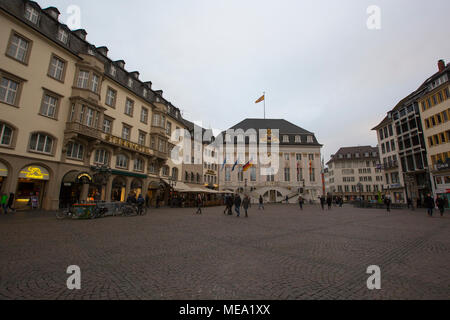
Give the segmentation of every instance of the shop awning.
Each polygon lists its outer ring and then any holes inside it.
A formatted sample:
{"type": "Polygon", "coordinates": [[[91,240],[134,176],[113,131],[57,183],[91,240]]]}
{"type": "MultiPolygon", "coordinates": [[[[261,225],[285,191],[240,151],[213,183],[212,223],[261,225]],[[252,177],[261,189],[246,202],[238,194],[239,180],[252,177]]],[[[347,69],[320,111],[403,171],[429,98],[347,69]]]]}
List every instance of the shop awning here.
{"type": "MultiPolygon", "coordinates": [[[[173,185],[173,187],[174,191],[179,192],[196,192],[192,190],[192,188],[185,184],[185,183],[177,181],[175,185],[173,185]]],[[[167,179],[162,179],[163,182],[170,186],[171,184],[171,182],[167,179]]]]}

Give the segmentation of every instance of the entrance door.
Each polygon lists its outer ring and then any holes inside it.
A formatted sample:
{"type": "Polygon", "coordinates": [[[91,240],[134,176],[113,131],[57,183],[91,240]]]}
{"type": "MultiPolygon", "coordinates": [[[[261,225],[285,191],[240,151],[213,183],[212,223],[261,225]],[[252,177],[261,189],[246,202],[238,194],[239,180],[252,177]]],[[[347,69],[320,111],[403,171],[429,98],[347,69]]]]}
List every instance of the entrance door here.
{"type": "Polygon", "coordinates": [[[45,181],[41,181],[28,179],[19,179],[16,194],[16,201],[15,208],[18,210],[30,210],[31,208],[30,201],[31,197],[37,196],[38,201],[37,207],[38,209],[42,208],[43,194],[44,193],[45,181]]]}
{"type": "Polygon", "coordinates": [[[276,192],[275,190],[271,190],[270,193],[270,201],[271,203],[275,203],[276,201],[276,192]]]}

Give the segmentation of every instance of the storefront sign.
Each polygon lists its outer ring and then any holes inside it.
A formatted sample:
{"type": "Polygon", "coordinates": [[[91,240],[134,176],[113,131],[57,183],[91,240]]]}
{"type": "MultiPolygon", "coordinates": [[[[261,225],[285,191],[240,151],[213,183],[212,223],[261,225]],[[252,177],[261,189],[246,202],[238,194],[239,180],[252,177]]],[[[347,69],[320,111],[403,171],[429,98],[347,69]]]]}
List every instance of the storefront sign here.
{"type": "Polygon", "coordinates": [[[136,151],[147,154],[151,155],[151,151],[149,147],[147,147],[125,140],[121,138],[106,134],[105,136],[105,140],[113,144],[130,149],[136,151]]]}
{"type": "Polygon", "coordinates": [[[209,175],[215,176],[216,175],[214,171],[212,170],[208,170],[207,169],[206,174],[209,175]]]}
{"type": "Polygon", "coordinates": [[[50,179],[48,171],[44,168],[39,166],[30,166],[21,170],[19,174],[19,178],[29,179],[38,180],[48,180],[50,179]]]}
{"type": "Polygon", "coordinates": [[[83,183],[87,184],[91,183],[93,179],[92,178],[88,173],[82,173],[77,176],[77,180],[81,183],[83,183]]]}
{"type": "Polygon", "coordinates": [[[0,161],[0,177],[7,177],[8,175],[8,170],[6,166],[2,163],[0,161]]]}

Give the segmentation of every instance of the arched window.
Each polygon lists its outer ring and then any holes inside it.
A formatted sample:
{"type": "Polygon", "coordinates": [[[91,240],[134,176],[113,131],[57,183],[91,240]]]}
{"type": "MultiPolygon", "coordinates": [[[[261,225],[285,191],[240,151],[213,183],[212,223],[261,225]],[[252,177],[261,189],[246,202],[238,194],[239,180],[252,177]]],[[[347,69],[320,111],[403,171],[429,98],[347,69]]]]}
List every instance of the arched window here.
{"type": "Polygon", "coordinates": [[[68,158],[79,160],[83,160],[84,156],[84,147],[83,145],[76,142],[70,142],[67,147],[67,152],[66,154],[68,158]]]}
{"type": "Polygon", "coordinates": [[[197,173],[196,178],[197,183],[200,183],[200,174],[197,173]]]}
{"type": "Polygon", "coordinates": [[[136,158],[134,161],[134,171],[138,171],[143,172],[144,170],[144,160],[141,158],[136,158]]]}
{"type": "Polygon", "coordinates": [[[52,137],[44,133],[35,133],[31,135],[31,136],[29,148],[30,151],[43,153],[50,154],[51,154],[53,150],[54,140],[52,137]]]}
{"type": "Polygon", "coordinates": [[[97,149],[95,153],[94,160],[94,164],[105,165],[107,165],[109,162],[109,154],[106,150],[102,149],[97,149]]]}
{"type": "Polygon", "coordinates": [[[13,135],[13,129],[5,124],[4,123],[0,123],[0,145],[2,146],[6,146],[8,147],[12,145],[13,135]]]}
{"type": "Polygon", "coordinates": [[[189,175],[187,171],[185,173],[185,180],[188,181],[189,181],[189,175]]]}
{"type": "Polygon", "coordinates": [[[191,181],[194,182],[195,181],[195,177],[193,172],[191,172],[191,181]]]}
{"type": "Polygon", "coordinates": [[[118,154],[116,158],[116,166],[117,168],[128,169],[128,161],[129,161],[128,157],[122,154],[118,154]]]}

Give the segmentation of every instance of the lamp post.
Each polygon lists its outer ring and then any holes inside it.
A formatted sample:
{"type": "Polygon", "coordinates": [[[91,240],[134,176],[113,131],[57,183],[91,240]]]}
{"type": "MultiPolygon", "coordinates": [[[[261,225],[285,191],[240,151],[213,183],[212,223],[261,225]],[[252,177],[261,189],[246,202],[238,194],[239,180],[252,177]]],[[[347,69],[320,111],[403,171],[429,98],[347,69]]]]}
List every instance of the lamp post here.
{"type": "Polygon", "coordinates": [[[360,196],[360,204],[362,208],[362,193],[363,185],[360,183],[358,183],[357,186],[359,190],[360,196]]]}
{"type": "Polygon", "coordinates": [[[170,207],[173,208],[173,197],[174,187],[176,187],[177,181],[173,176],[170,176],[168,180],[169,181],[169,185],[171,190],[170,189],[171,194],[170,199],[170,207]]]}

